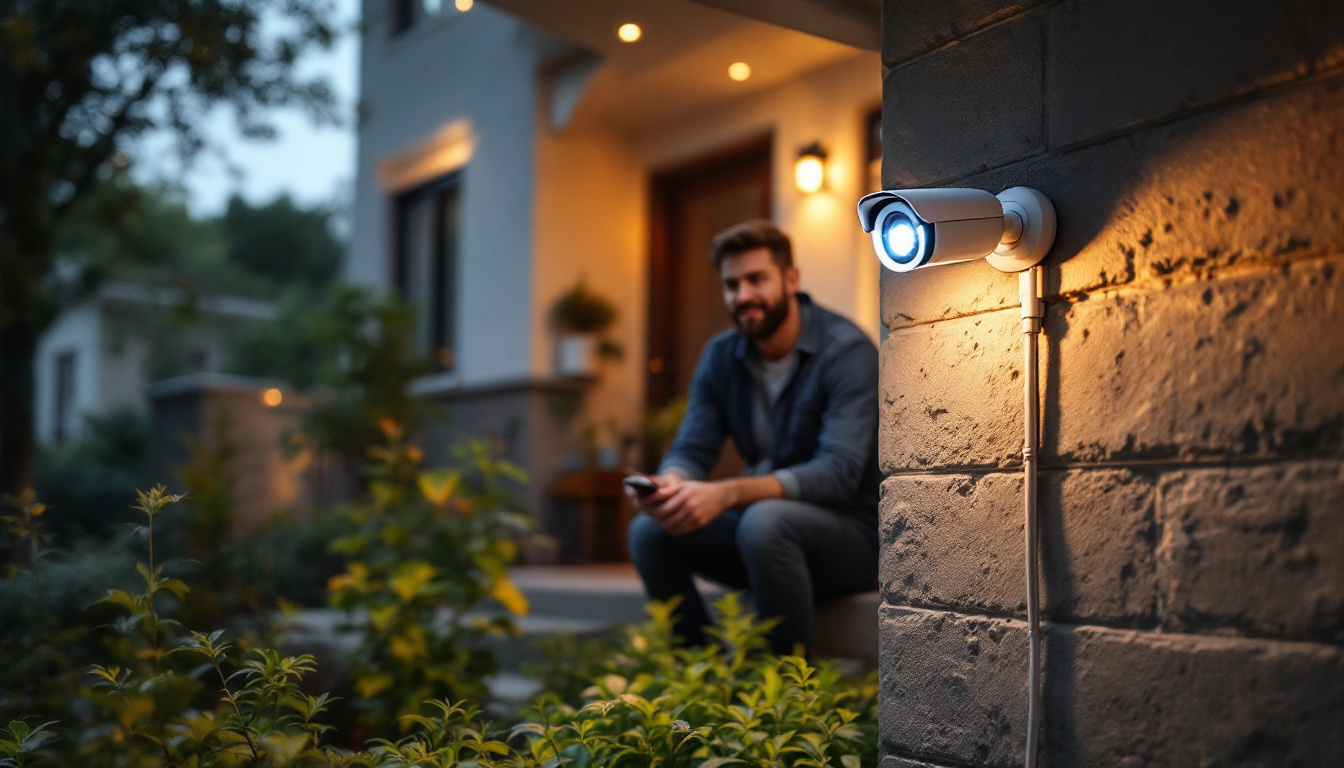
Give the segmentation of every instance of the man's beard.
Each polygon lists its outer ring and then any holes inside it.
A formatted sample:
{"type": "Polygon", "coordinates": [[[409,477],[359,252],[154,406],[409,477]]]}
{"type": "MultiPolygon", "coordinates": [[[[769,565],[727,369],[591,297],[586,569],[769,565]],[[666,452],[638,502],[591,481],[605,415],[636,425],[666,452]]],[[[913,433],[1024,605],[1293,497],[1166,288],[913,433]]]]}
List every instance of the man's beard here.
{"type": "Polygon", "coordinates": [[[733,309],[733,319],[740,333],[749,339],[754,340],[766,339],[773,335],[789,316],[791,305],[790,297],[784,294],[778,301],[772,304],[764,301],[752,301],[735,305],[733,309]],[[743,311],[751,308],[762,309],[762,315],[758,318],[746,318],[743,311]]]}

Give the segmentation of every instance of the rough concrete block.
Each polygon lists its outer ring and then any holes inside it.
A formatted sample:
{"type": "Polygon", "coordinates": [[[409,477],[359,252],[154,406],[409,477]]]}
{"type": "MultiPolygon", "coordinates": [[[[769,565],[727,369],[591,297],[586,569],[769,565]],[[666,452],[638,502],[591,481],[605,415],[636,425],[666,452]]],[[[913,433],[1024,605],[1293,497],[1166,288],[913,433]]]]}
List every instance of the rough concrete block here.
{"type": "Polygon", "coordinates": [[[1203,637],[1089,627],[1050,626],[1046,638],[1044,735],[1046,766],[1150,766],[1154,768],[1204,766],[1292,766],[1325,768],[1344,764],[1344,653],[1338,647],[1282,642],[1203,637]]]}
{"type": "MultiPolygon", "coordinates": [[[[1344,655],[1339,647],[1285,642],[1196,636],[1046,624],[1042,764],[1048,766],[1145,766],[1181,768],[1198,765],[1278,766],[1338,766],[1344,759],[1344,732],[1337,726],[1344,716],[1344,655]]],[[[884,666],[881,679],[881,749],[886,753],[974,766],[1021,765],[1026,717],[1027,638],[1024,622],[887,606],[881,620],[884,666]]]]}
{"type": "Polygon", "coordinates": [[[1022,487],[1021,474],[991,474],[921,475],[893,476],[884,480],[880,510],[880,580],[884,602],[890,604],[975,611],[1012,612],[1024,607],[1025,593],[1022,487]]]}
{"type": "Polygon", "coordinates": [[[890,330],[993,310],[1019,306],[1018,283],[1016,275],[1001,272],[980,260],[898,274],[883,268],[881,278],[881,311],[883,324],[890,330]]]}
{"type": "Polygon", "coordinates": [[[1001,0],[922,0],[918,2],[893,2],[887,1],[883,21],[883,63],[889,67],[895,67],[905,61],[967,36],[990,25],[1009,19],[1039,4],[1043,0],[1020,0],[1014,3],[1001,0]]]}
{"type": "Polygon", "coordinates": [[[1022,440],[1022,363],[1020,322],[1017,310],[972,316],[893,332],[883,344],[880,391],[879,451],[883,472],[928,468],[1001,467],[1020,463],[1022,440]]]}
{"type": "Polygon", "coordinates": [[[883,127],[883,183],[886,188],[912,187],[961,176],[1044,151],[1042,108],[1042,16],[1038,13],[1016,19],[887,74],[884,84],[883,127]]]}
{"type": "Polygon", "coordinates": [[[1159,559],[1166,623],[1173,628],[1232,627],[1251,632],[1337,643],[1344,643],[1344,462],[1306,462],[1257,467],[1184,470],[1161,478],[1162,536],[1159,559]]]}
{"type": "MultiPolygon", "coordinates": [[[[1046,340],[1052,362],[1045,367],[1043,455],[1066,461],[1339,455],[1344,449],[1344,316],[1344,258],[1297,261],[1236,277],[1147,292],[1127,292],[1051,308],[1046,321],[1046,340]]],[[[900,456],[894,440],[889,457],[900,456]]]]}
{"type": "MultiPolygon", "coordinates": [[[[881,509],[881,582],[886,603],[996,613],[1025,611],[1026,593],[1022,483],[1020,474],[958,475],[893,476],[885,481],[881,509]]],[[[1043,609],[1047,616],[1109,623],[1154,624],[1156,620],[1157,574],[1155,560],[1154,484],[1148,477],[1125,470],[1075,470],[1042,473],[1039,500],[1043,609]]]]}
{"type": "Polygon", "coordinates": [[[1344,4],[1294,0],[1266,3],[1255,0],[1199,0],[1174,3],[1163,0],[1112,0],[1100,3],[1077,0],[1052,6],[1047,24],[1049,137],[1052,146],[1068,146],[1139,123],[1197,107],[1224,98],[1295,79],[1344,60],[1344,4]]]}
{"type": "MultiPolygon", "coordinates": [[[[1344,178],[1344,76],[1334,76],[1294,86],[1252,102],[1232,105],[1078,150],[1047,155],[958,180],[955,184],[996,192],[1016,184],[1037,187],[1051,199],[1058,213],[1058,236],[1045,264],[1051,267],[1050,293],[1075,294],[1129,284],[1164,285],[1213,276],[1254,263],[1344,253],[1344,206],[1339,205],[1344,178]]],[[[909,274],[884,280],[884,318],[896,312],[927,319],[973,312],[995,299],[967,302],[968,288],[953,291],[934,277],[939,268],[914,274],[928,283],[920,286],[909,274]],[[907,298],[908,294],[925,289],[938,293],[907,298]]]]}
{"type": "Polygon", "coordinates": [[[918,759],[947,760],[961,765],[1010,766],[1017,764],[1023,751],[1027,693],[1026,677],[1028,649],[1025,623],[940,612],[884,607],[880,630],[882,667],[879,694],[880,750],[885,754],[904,754],[918,759]]]}

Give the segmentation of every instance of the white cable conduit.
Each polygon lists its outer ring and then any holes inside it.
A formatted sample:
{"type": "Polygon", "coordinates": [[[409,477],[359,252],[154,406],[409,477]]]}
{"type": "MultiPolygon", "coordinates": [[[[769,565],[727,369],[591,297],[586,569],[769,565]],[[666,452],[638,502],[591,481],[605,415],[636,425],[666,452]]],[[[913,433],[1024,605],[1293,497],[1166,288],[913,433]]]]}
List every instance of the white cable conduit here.
{"type": "Polygon", "coordinates": [[[1041,285],[1041,267],[1035,266],[1018,274],[1021,305],[1022,331],[1024,335],[1024,438],[1023,451],[1027,609],[1029,641],[1028,684],[1028,705],[1025,768],[1036,768],[1040,725],[1041,687],[1041,640],[1039,594],[1039,531],[1037,506],[1038,486],[1039,409],[1038,342],[1044,315],[1041,285]]]}

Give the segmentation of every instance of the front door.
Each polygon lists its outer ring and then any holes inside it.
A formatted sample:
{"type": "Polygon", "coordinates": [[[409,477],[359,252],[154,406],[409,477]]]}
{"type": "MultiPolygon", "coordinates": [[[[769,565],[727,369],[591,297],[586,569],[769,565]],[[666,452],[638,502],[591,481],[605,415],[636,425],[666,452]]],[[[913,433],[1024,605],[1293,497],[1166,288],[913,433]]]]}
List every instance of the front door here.
{"type": "MultiPolygon", "coordinates": [[[[720,278],[707,257],[711,238],[724,228],[748,219],[771,217],[771,139],[766,137],[655,175],[652,182],[652,232],[649,301],[648,407],[658,409],[676,397],[686,397],[698,357],[708,339],[732,325],[723,303],[720,278]]],[[[741,470],[734,451],[729,450],[715,475],[741,470]]]]}

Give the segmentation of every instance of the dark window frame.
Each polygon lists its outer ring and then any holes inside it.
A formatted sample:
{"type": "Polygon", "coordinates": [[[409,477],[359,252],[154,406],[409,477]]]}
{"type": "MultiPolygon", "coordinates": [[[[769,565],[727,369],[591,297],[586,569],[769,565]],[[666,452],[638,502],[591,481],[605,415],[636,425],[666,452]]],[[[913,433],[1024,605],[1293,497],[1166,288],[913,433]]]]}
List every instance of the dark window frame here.
{"type": "Polygon", "coordinates": [[[457,346],[458,264],[462,178],[459,170],[395,194],[393,198],[393,247],[392,282],[403,302],[413,303],[414,292],[410,290],[410,218],[413,212],[428,202],[432,210],[431,257],[429,272],[430,292],[424,305],[418,307],[419,311],[429,313],[429,338],[422,338],[418,322],[416,327],[417,343],[430,354],[437,371],[449,371],[454,368],[457,346]]]}
{"type": "Polygon", "coordinates": [[[69,350],[57,354],[54,359],[53,404],[53,436],[55,443],[62,444],[72,436],[77,382],[77,371],[78,359],[76,350],[69,350]]]}
{"type": "Polygon", "coordinates": [[[389,0],[392,21],[391,30],[392,37],[399,35],[414,27],[420,15],[422,0],[389,0]]]}

